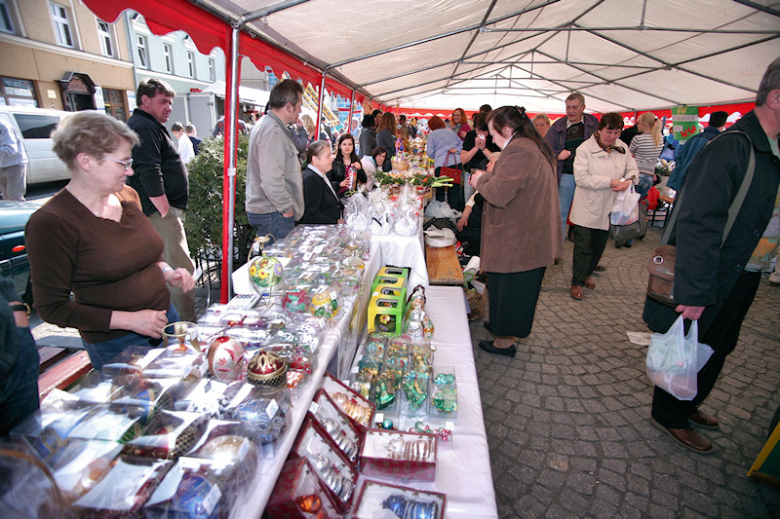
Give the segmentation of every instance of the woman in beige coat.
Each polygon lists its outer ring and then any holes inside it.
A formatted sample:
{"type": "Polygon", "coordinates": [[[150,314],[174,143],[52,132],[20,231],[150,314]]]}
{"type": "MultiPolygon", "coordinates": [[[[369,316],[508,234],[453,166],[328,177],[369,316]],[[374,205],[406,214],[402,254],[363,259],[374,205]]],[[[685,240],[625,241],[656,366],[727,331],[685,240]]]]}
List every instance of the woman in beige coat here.
{"type": "Polygon", "coordinates": [[[530,334],[537,300],[546,267],[553,264],[555,258],[562,255],[562,240],[555,160],[552,150],[538,134],[523,108],[505,106],[488,113],[488,126],[494,142],[503,150],[492,171],[473,173],[470,182],[485,199],[481,233],[481,268],[488,275],[490,316],[490,330],[498,337],[493,341],[481,341],[478,346],[485,351],[513,357],[516,353],[514,338],[524,338],[530,334]]]}
{"type": "Polygon", "coordinates": [[[574,164],[574,177],[576,186],[569,217],[573,225],[572,235],[574,243],[571,297],[577,300],[583,299],[583,286],[592,290],[596,286],[591,274],[600,260],[608,239],[609,223],[609,216],[618,192],[625,191],[633,183],[638,183],[639,172],[635,160],[628,151],[628,146],[618,139],[624,123],[622,116],[616,112],[603,115],[595,133],[577,148],[574,164]]]}

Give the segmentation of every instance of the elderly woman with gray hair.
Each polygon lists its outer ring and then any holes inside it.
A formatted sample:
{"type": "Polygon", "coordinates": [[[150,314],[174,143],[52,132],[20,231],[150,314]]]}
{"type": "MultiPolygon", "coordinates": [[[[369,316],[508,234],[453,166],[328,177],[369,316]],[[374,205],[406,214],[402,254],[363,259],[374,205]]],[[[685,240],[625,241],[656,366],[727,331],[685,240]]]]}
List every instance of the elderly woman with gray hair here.
{"type": "Polygon", "coordinates": [[[140,143],[137,134],[123,123],[107,115],[92,111],[82,111],[64,120],[52,135],[55,153],[70,169],[72,177],[68,185],[31,216],[26,229],[26,237],[35,305],[42,319],[60,326],[77,328],[94,367],[98,369],[130,345],[157,346],[161,341],[162,328],[170,321],[178,321],[178,315],[171,303],[166,283],[190,292],[194,287],[194,280],[185,268],[172,269],[162,258],[163,241],[141,209],[138,193],[125,183],[133,173],[132,148],[140,143]]]}

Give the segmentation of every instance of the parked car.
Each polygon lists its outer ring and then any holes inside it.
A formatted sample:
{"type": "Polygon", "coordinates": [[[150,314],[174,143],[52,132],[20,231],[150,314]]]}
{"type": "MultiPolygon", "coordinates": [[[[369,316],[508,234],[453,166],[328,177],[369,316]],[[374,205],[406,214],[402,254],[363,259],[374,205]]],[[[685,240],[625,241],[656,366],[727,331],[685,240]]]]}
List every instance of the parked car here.
{"type": "Polygon", "coordinates": [[[25,227],[30,216],[47,201],[42,199],[23,202],[0,200],[0,265],[4,277],[13,279],[17,293],[24,294],[23,300],[29,304],[33,303],[29,287],[29,263],[25,243],[25,227]]]}
{"type": "Polygon", "coordinates": [[[11,124],[20,134],[28,157],[27,180],[28,185],[70,179],[70,172],[66,166],[53,152],[51,134],[57,127],[60,121],[74,112],[27,107],[9,106],[0,106],[0,118],[11,124]]]}

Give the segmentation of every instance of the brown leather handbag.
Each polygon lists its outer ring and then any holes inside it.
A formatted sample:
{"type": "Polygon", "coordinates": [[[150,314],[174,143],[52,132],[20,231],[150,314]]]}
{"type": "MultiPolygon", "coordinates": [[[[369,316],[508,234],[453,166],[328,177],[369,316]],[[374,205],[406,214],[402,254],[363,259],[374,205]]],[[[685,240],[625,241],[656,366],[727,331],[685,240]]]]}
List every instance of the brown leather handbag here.
{"type": "MultiPolygon", "coordinates": [[[[678,209],[685,190],[681,190],[677,197],[672,213],[667,219],[666,225],[659,245],[647,265],[649,276],[647,291],[647,296],[651,299],[665,305],[674,307],[678,304],[674,298],[674,276],[676,257],[676,246],[668,244],[671,232],[677,221],[678,209]]],[[[730,205],[728,211],[728,219],[723,231],[721,246],[725,243],[727,237],[736,219],[737,214],[741,208],[753,178],[755,169],[755,155],[751,139],[743,132],[733,131],[726,134],[740,133],[751,141],[749,162],[745,176],[737,193],[730,205]]],[[[707,143],[708,145],[719,137],[725,134],[721,134],[707,143]]]]}

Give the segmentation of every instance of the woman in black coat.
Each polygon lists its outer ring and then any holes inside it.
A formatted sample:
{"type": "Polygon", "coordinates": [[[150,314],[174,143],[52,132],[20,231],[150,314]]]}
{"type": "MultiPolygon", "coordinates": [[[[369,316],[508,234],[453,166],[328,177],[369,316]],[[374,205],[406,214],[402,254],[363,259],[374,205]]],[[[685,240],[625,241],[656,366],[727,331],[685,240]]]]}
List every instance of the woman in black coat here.
{"type": "Polygon", "coordinates": [[[348,196],[348,191],[357,190],[359,184],[365,184],[367,181],[367,177],[360,160],[355,152],[354,137],[350,134],[344,134],[339,138],[331,170],[327,175],[335,191],[342,197],[348,196]],[[348,182],[347,174],[350,167],[354,167],[356,171],[356,178],[352,179],[352,185],[348,182]]]}
{"type": "Polygon", "coordinates": [[[333,187],[324,172],[330,171],[333,161],[330,146],[326,141],[316,141],[307,149],[307,166],[302,173],[304,198],[305,207],[303,216],[299,223],[306,224],[337,224],[344,223],[342,217],[343,207],[333,187]]]}

